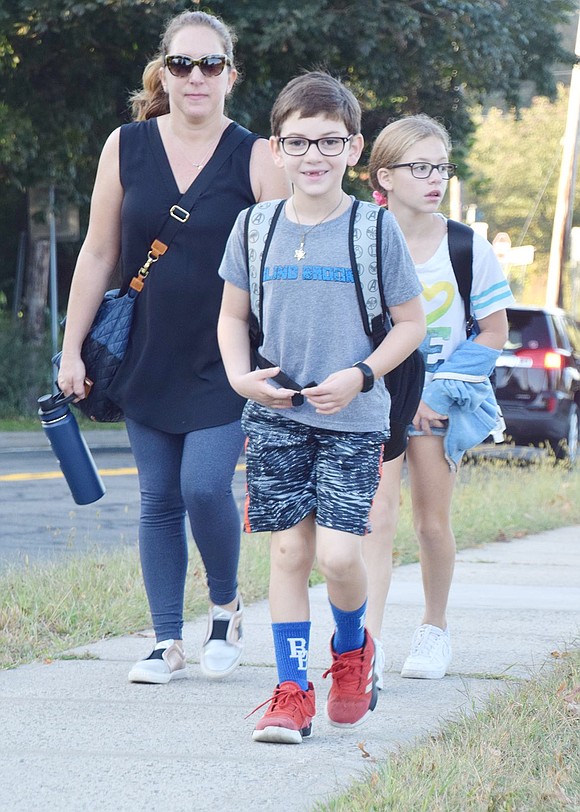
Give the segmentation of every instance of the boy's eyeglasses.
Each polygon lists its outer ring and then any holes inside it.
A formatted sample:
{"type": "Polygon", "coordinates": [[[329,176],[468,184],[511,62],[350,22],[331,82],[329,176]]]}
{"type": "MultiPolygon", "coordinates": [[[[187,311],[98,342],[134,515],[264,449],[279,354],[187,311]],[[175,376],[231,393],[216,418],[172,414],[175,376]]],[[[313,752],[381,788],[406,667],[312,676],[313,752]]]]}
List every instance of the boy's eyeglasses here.
{"type": "Polygon", "coordinates": [[[350,135],[347,137],[326,137],[318,139],[310,139],[292,136],[286,137],[279,137],[278,140],[286,154],[292,156],[302,156],[307,153],[311,145],[315,144],[320,153],[324,156],[337,156],[343,153],[346,145],[354,136],[350,135]]]}
{"type": "Polygon", "coordinates": [[[426,162],[412,162],[408,163],[389,164],[386,168],[391,169],[403,167],[410,167],[412,176],[418,179],[425,179],[429,178],[434,170],[437,169],[442,179],[447,180],[453,177],[457,168],[457,164],[451,163],[433,164],[426,162]]]}
{"type": "Polygon", "coordinates": [[[167,55],[165,58],[165,64],[173,76],[180,78],[184,78],[190,75],[196,65],[199,67],[203,75],[207,77],[215,77],[220,76],[226,66],[231,66],[231,60],[226,54],[210,54],[194,60],[190,57],[182,55],[167,55]]]}

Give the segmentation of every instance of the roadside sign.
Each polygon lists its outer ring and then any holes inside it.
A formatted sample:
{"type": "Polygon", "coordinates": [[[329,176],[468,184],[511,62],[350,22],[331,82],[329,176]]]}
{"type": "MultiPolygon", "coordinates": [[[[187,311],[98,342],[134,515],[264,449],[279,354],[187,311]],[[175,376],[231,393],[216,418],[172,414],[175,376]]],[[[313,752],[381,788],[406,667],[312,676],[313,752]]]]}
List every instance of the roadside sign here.
{"type": "Polygon", "coordinates": [[[506,259],[511,247],[511,239],[508,233],[503,232],[499,232],[493,240],[492,245],[496,255],[500,261],[506,259]]]}
{"type": "Polygon", "coordinates": [[[515,265],[528,265],[533,263],[535,250],[534,246],[530,245],[522,245],[524,246],[511,247],[505,259],[506,264],[515,265]]]}

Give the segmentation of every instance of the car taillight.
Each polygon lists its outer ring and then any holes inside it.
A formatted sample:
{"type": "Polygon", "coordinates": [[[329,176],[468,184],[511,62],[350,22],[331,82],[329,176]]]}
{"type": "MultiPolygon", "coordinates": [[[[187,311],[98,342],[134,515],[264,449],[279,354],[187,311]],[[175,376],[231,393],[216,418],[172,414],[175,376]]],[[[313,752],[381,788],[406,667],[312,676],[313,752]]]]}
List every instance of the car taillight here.
{"type": "Polygon", "coordinates": [[[520,350],[515,353],[519,358],[531,360],[531,368],[536,368],[550,370],[561,370],[564,366],[564,357],[559,353],[549,350],[542,349],[532,350],[520,350]]]}

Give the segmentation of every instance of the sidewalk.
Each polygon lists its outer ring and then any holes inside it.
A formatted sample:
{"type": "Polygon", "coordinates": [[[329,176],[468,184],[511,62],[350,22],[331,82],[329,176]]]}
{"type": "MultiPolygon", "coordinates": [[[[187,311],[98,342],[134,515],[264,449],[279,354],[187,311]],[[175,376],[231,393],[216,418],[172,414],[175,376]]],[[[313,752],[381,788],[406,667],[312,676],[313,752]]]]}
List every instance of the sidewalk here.
{"type": "Polygon", "coordinates": [[[307,812],[315,802],[328,798],[372,767],[358,743],[376,760],[438,728],[442,722],[470,709],[506,684],[503,677],[528,678],[556,650],[578,641],[580,598],[580,527],[562,529],[459,553],[449,613],[455,655],[451,673],[441,681],[402,680],[398,674],[414,629],[422,615],[419,565],[396,568],[383,633],[388,668],[377,708],[366,725],[350,732],[330,727],[323,715],[328,683],[320,677],[329,664],[328,643],[333,626],[323,585],[312,588],[313,626],[310,674],[318,695],[313,737],[297,747],[252,743],[251,731],[262,710],[248,720],[245,715],[270,696],[276,681],[267,602],[247,606],[244,623],[247,644],[242,666],[225,682],[209,682],[199,673],[198,652],[205,630],[205,618],[185,625],[184,636],[190,664],[189,678],[160,686],[128,684],[126,675],[133,661],[148,654],[153,644],[149,633],[104,641],[74,650],[78,658],[26,666],[0,674],[0,807],[10,812],[89,810],[131,812],[165,808],[180,812],[252,812],[257,809],[307,812]]]}

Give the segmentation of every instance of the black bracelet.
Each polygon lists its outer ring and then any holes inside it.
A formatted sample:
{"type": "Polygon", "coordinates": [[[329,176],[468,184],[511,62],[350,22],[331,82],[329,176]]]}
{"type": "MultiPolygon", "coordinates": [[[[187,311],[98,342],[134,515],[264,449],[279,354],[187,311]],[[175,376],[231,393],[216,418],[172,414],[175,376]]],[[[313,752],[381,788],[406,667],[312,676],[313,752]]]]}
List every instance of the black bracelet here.
{"type": "Polygon", "coordinates": [[[373,371],[369,365],[363,362],[358,362],[353,365],[353,367],[358,368],[362,372],[363,376],[363,384],[361,392],[365,393],[371,390],[374,385],[375,379],[373,371]]]}

